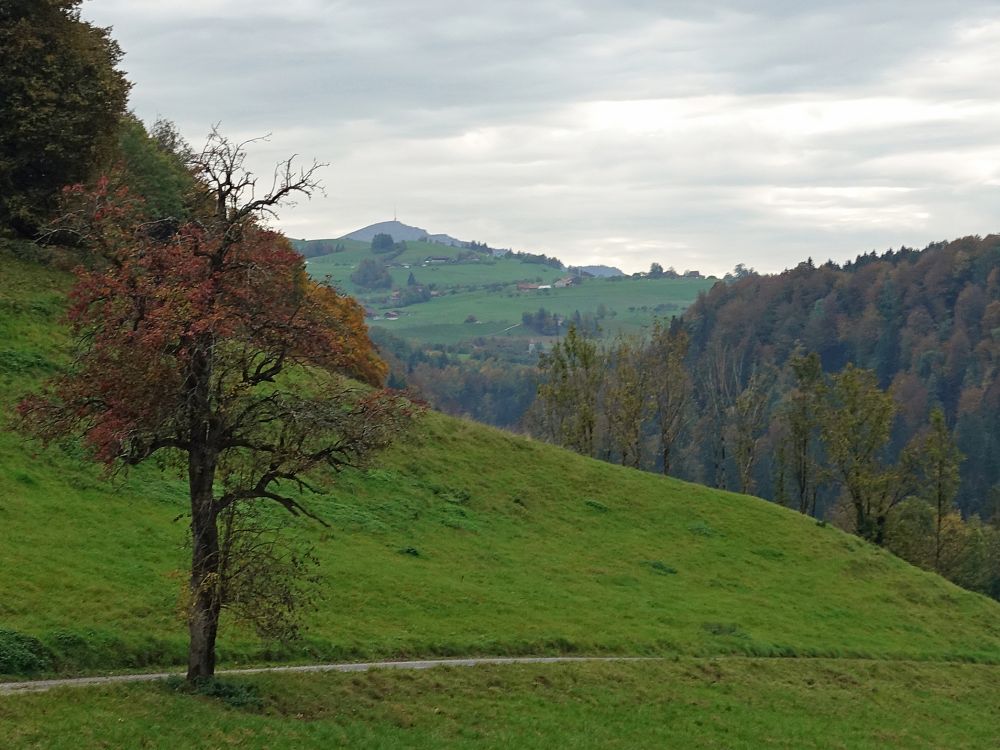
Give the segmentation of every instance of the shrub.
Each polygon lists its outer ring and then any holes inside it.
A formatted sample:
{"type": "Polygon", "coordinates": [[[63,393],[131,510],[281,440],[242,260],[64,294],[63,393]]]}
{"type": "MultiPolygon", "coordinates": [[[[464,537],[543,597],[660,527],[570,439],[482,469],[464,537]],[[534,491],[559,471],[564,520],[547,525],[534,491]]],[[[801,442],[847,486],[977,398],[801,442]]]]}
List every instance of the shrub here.
{"type": "Polygon", "coordinates": [[[32,674],[50,669],[52,659],[51,654],[38,639],[12,630],[0,629],[0,673],[13,674],[32,674]]]}

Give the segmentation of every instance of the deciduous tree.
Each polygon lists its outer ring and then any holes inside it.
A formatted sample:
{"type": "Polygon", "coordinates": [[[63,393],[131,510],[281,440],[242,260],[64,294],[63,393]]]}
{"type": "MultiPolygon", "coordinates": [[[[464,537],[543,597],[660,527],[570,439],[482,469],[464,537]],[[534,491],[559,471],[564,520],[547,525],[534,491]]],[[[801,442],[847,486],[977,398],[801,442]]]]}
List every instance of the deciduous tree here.
{"type": "Polygon", "coordinates": [[[603,376],[602,359],[594,342],[579,335],[575,327],[571,325],[564,340],[555,342],[550,352],[541,357],[539,365],[543,381],[538,388],[538,401],[543,432],[554,442],[584,455],[594,456],[597,422],[598,394],[603,376]]]}
{"type": "Polygon", "coordinates": [[[129,84],[117,66],[123,53],[106,29],[98,28],[79,19],[80,0],[4,0],[0,5],[0,227],[8,227],[32,235],[47,218],[61,187],[87,179],[97,165],[108,158],[114,147],[120,119],[125,113],[129,84]]]}
{"type": "Polygon", "coordinates": [[[929,431],[917,440],[915,446],[915,463],[918,473],[918,495],[935,510],[933,569],[938,572],[942,572],[945,518],[952,512],[959,485],[959,467],[963,458],[946,423],[943,411],[939,407],[931,411],[929,431]]]}
{"type": "Polygon", "coordinates": [[[880,389],[873,371],[856,368],[849,364],[844,370],[832,376],[827,398],[821,410],[822,438],[833,476],[838,480],[853,510],[856,534],[880,546],[885,542],[889,511],[908,494],[912,479],[912,467],[906,455],[898,463],[890,465],[883,461],[896,409],[891,393],[880,389]]]}
{"type": "Polygon", "coordinates": [[[680,325],[668,326],[656,320],[647,353],[647,362],[649,367],[654,405],[654,419],[659,438],[659,445],[663,474],[669,474],[675,445],[689,418],[689,405],[692,388],[692,382],[684,361],[687,354],[689,338],[687,332],[680,325]]]}
{"type": "Polygon", "coordinates": [[[190,502],[192,545],[190,587],[188,675],[191,679],[213,675],[220,609],[238,604],[227,597],[229,573],[224,565],[234,547],[220,538],[220,520],[236,506],[274,503],[292,513],[317,518],[301,497],[330,471],[362,461],[389,442],[411,415],[409,407],[398,395],[378,389],[385,371],[366,334],[360,305],[307,278],[303,260],[282,236],[263,227],[259,219],[293,196],[316,189],[315,168],[296,171],[289,160],[278,167],[271,189],[254,193],[255,177],[243,168],[245,149],[215,132],[195,163],[210,211],[165,238],[131,222],[137,211],[124,191],[108,192],[105,181],[86,203],[92,208],[87,236],[98,243],[104,263],[80,272],[71,296],[70,319],[80,352],[72,368],[19,406],[25,429],[49,439],[81,435],[96,459],[113,469],[136,465],[156,456],[186,472],[190,502]]]}
{"type": "MultiPolygon", "coordinates": [[[[778,411],[779,432],[778,469],[783,479],[790,479],[794,495],[791,502],[802,514],[811,515],[815,513],[817,496],[822,472],[817,456],[819,437],[819,411],[825,389],[823,374],[819,357],[815,352],[807,355],[794,355],[788,363],[794,377],[794,385],[788,393],[778,411]]],[[[783,480],[778,487],[779,492],[786,492],[783,480]]],[[[786,499],[779,495],[775,500],[782,502],[786,499]]]]}
{"type": "Polygon", "coordinates": [[[642,444],[643,426],[646,420],[650,398],[649,389],[650,372],[646,365],[643,342],[636,336],[618,335],[606,357],[603,401],[610,447],[617,453],[622,465],[640,469],[642,458],[642,444]]]}

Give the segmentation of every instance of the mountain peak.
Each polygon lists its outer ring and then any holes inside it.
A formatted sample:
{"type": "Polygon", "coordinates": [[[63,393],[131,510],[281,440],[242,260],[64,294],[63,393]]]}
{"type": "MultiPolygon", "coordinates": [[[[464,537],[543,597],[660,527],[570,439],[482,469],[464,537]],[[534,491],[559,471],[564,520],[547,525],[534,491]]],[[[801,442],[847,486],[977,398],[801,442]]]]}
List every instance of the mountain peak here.
{"type": "Polygon", "coordinates": [[[468,244],[446,234],[432,234],[422,228],[405,224],[395,219],[389,221],[385,221],[372,224],[345,235],[340,239],[349,239],[366,242],[371,241],[376,234],[382,233],[391,235],[394,241],[414,241],[423,240],[451,246],[462,246],[468,244]]]}

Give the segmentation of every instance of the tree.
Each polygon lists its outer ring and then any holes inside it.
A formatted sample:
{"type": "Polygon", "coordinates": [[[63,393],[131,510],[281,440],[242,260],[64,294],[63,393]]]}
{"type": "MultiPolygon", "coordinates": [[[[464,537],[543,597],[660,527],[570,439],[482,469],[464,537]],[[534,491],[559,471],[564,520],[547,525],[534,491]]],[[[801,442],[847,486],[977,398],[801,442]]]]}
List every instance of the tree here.
{"type": "Polygon", "coordinates": [[[821,435],[833,475],[839,481],[854,512],[855,531],[859,536],[880,546],[885,543],[887,521],[890,510],[907,495],[912,482],[911,453],[905,454],[895,466],[883,463],[883,454],[887,446],[896,409],[891,393],[880,390],[874,372],[857,368],[850,364],[839,373],[832,376],[826,400],[821,409],[821,435]]]}
{"type": "Polygon", "coordinates": [[[761,437],[764,431],[768,414],[767,410],[773,378],[768,370],[754,369],[745,386],[741,387],[730,407],[728,428],[732,435],[733,457],[736,464],[739,481],[739,492],[746,494],[754,489],[753,473],[756,465],[761,437]]]}
{"type": "Polygon", "coordinates": [[[107,159],[114,149],[120,119],[125,113],[129,84],[117,66],[123,53],[108,31],[80,20],[78,0],[8,0],[0,4],[0,227],[10,227],[24,234],[34,234],[53,208],[55,199],[63,186],[90,178],[95,167],[107,159]]]}
{"type": "Polygon", "coordinates": [[[142,196],[147,219],[154,221],[170,218],[179,224],[188,217],[189,203],[194,186],[188,164],[193,156],[190,148],[170,121],[158,119],[149,130],[134,115],[128,115],[122,121],[118,140],[117,169],[121,171],[120,180],[131,192],[142,196]]]}
{"type": "Polygon", "coordinates": [[[619,334],[606,358],[605,369],[604,407],[610,447],[616,449],[622,465],[640,469],[642,458],[642,430],[648,408],[649,398],[649,369],[645,366],[642,342],[636,337],[619,334]]]}
{"type": "Polygon", "coordinates": [[[680,326],[666,326],[656,320],[647,353],[654,404],[654,418],[659,436],[659,445],[664,475],[669,475],[675,443],[688,420],[688,408],[691,396],[692,382],[684,364],[689,342],[688,333],[680,326]]]}
{"type": "MultiPolygon", "coordinates": [[[[811,353],[807,355],[795,355],[789,361],[789,367],[795,378],[795,385],[787,394],[778,412],[780,434],[777,455],[778,468],[782,481],[778,483],[779,493],[785,493],[784,479],[789,473],[795,493],[793,501],[799,512],[808,515],[814,515],[821,474],[820,465],[816,456],[819,434],[819,408],[823,398],[824,386],[822,367],[818,354],[811,353]]],[[[781,502],[785,499],[780,496],[775,499],[781,502]]]]}
{"type": "Polygon", "coordinates": [[[350,276],[351,281],[358,286],[372,290],[381,289],[389,289],[392,285],[392,277],[384,264],[373,258],[363,258],[357,268],[350,276]]]}
{"type": "Polygon", "coordinates": [[[212,208],[164,238],[132,222],[140,210],[122,191],[108,191],[106,180],[88,198],[90,225],[83,234],[94,241],[105,262],[78,274],[69,314],[80,353],[72,368],[19,406],[22,428],[47,440],[81,435],[95,458],[114,471],[143,463],[155,456],[186,473],[190,503],[192,554],[190,582],[188,679],[212,676],[215,664],[215,644],[222,607],[247,605],[232,598],[232,570],[225,565],[234,546],[224,533],[220,545],[220,519],[237,510],[271,502],[293,514],[317,518],[301,499],[334,469],[362,461],[387,444],[409,418],[412,411],[399,396],[376,388],[386,373],[367,336],[360,305],[307,278],[303,260],[282,236],[263,227],[259,219],[296,194],[309,195],[316,187],[316,166],[295,172],[289,159],[278,167],[272,189],[256,198],[254,177],[243,168],[246,143],[233,143],[214,131],[202,153],[194,160],[205,200],[199,205],[212,208]]]}
{"type": "Polygon", "coordinates": [[[602,378],[601,359],[595,343],[580,335],[571,324],[564,339],[553,344],[551,351],[541,357],[539,364],[543,381],[538,387],[538,403],[543,430],[553,442],[587,456],[594,456],[597,421],[597,399],[602,378]]]}
{"type": "Polygon", "coordinates": [[[648,274],[648,278],[662,278],[664,275],[664,270],[661,264],[656,262],[652,262],[648,274]]]}
{"type": "Polygon", "coordinates": [[[930,414],[930,429],[926,435],[918,439],[914,447],[917,468],[919,473],[918,495],[932,507],[935,515],[933,567],[939,574],[942,570],[942,552],[944,548],[944,528],[946,516],[952,512],[959,485],[959,467],[963,457],[947,427],[943,411],[936,407],[930,414]]]}
{"type": "Polygon", "coordinates": [[[385,233],[376,233],[371,242],[371,251],[374,253],[384,253],[391,252],[394,248],[394,241],[392,235],[385,233]]]}
{"type": "Polygon", "coordinates": [[[740,375],[743,362],[728,348],[718,344],[705,359],[698,385],[703,408],[698,427],[711,456],[713,487],[728,489],[728,463],[730,459],[728,448],[729,420],[733,404],[740,389],[740,375]]]}

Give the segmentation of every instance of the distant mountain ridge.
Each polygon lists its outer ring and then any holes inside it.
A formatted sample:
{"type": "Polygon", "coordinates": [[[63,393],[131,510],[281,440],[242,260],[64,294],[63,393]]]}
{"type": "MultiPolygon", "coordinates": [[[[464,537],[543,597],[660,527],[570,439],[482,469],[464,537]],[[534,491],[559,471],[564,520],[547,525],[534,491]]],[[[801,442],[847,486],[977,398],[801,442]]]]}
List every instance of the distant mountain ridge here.
{"type": "Polygon", "coordinates": [[[605,265],[587,265],[585,266],[570,266],[568,270],[583,272],[595,277],[604,278],[610,277],[625,276],[624,272],[616,267],[605,265]]]}
{"type": "Polygon", "coordinates": [[[372,224],[345,235],[338,239],[350,239],[369,243],[378,234],[389,234],[396,241],[417,241],[424,240],[434,243],[456,247],[463,247],[470,244],[446,234],[431,234],[425,229],[405,224],[395,220],[372,224]]]}

